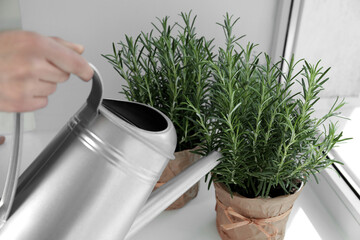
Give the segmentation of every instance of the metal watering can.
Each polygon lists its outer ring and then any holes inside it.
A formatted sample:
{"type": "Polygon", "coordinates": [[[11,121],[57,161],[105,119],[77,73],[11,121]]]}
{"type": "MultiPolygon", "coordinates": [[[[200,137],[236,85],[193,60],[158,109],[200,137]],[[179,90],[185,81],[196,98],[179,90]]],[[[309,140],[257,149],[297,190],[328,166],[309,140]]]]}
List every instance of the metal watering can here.
{"type": "Polygon", "coordinates": [[[165,209],[203,176],[216,166],[220,153],[214,152],[201,159],[170,181],[152,193],[152,191],[162,172],[173,155],[176,144],[176,133],[173,125],[167,117],[156,109],[139,103],[102,99],[102,81],[99,73],[94,66],[94,72],[91,91],[86,103],[69,121],[18,179],[21,130],[21,114],[17,114],[12,158],[10,164],[0,208],[0,219],[1,223],[0,240],[116,240],[130,237],[165,209]]]}

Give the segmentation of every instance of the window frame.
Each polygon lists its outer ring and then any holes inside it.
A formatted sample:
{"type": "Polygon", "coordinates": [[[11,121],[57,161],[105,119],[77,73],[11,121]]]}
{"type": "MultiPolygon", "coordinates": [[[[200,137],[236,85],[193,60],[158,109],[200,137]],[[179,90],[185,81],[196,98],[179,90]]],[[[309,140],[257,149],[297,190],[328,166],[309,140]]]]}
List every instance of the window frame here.
{"type": "MultiPolygon", "coordinates": [[[[333,149],[328,156],[329,157],[344,163],[344,165],[334,163],[331,168],[328,168],[318,174],[317,178],[318,182],[314,179],[310,179],[308,184],[313,190],[335,220],[344,231],[344,233],[352,239],[356,239],[360,234],[360,188],[351,176],[351,171],[349,171],[345,161],[340,158],[339,154],[333,149]]],[[[277,56],[282,56],[285,60],[289,61],[294,54],[298,36],[299,28],[302,18],[304,0],[290,0],[292,1],[279,0],[277,26],[282,30],[275,31],[273,41],[273,51],[272,58],[277,60],[277,56]],[[275,40],[284,44],[274,44],[275,40]],[[281,23],[278,22],[281,18],[281,23]],[[279,55],[280,51],[283,54],[279,55]]],[[[284,64],[281,69],[286,72],[287,70],[284,64]]]]}

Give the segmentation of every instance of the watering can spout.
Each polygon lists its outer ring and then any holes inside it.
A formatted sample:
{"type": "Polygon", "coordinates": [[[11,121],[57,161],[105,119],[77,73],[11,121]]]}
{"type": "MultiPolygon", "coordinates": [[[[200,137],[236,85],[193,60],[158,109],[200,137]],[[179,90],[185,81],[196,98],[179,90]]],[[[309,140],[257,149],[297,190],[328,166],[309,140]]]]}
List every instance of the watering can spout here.
{"type": "Polygon", "coordinates": [[[130,232],[126,235],[126,239],[130,238],[134,235],[147,224],[151,221],[163,211],[178,198],[205,175],[208,173],[219,163],[218,160],[222,155],[218,152],[213,152],[200,159],[175,177],[153,192],[148,199],[146,203],[140,211],[131,227],[130,232]]]}

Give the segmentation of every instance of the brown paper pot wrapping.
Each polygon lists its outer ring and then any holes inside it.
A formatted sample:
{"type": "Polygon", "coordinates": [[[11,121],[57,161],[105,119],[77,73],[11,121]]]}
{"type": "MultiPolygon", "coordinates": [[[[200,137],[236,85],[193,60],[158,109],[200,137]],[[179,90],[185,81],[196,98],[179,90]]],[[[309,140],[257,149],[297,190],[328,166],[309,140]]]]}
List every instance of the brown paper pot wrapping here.
{"type": "MultiPolygon", "coordinates": [[[[168,181],[177,175],[196,161],[200,158],[200,155],[192,153],[190,152],[195,150],[193,149],[189,150],[184,150],[179,152],[175,152],[175,160],[170,160],[168,164],[162,174],[157,184],[156,185],[155,189],[161,186],[168,181]]],[[[199,187],[199,181],[194,185],[165,210],[170,210],[182,208],[185,204],[197,196],[199,187]]]]}
{"type": "Polygon", "coordinates": [[[233,199],[222,183],[214,183],[217,203],[216,208],[217,215],[216,220],[217,229],[221,238],[224,240],[279,240],[284,238],[286,225],[287,220],[293,205],[300,193],[302,188],[295,193],[294,194],[272,198],[247,198],[233,192],[233,199]]]}

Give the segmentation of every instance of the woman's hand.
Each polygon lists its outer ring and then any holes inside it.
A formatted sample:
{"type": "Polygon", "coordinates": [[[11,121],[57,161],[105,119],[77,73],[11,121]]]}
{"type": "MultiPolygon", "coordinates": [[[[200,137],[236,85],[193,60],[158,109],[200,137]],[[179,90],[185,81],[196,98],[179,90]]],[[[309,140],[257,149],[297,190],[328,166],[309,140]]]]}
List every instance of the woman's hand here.
{"type": "Polygon", "coordinates": [[[45,107],[48,102],[48,96],[55,92],[57,84],[66,81],[72,73],[78,76],[85,81],[90,80],[94,72],[85,59],[80,54],[85,50],[83,46],[66,41],[59,38],[42,36],[36,33],[23,31],[9,31],[0,33],[0,111],[13,112],[22,112],[31,111],[45,107]]]}

